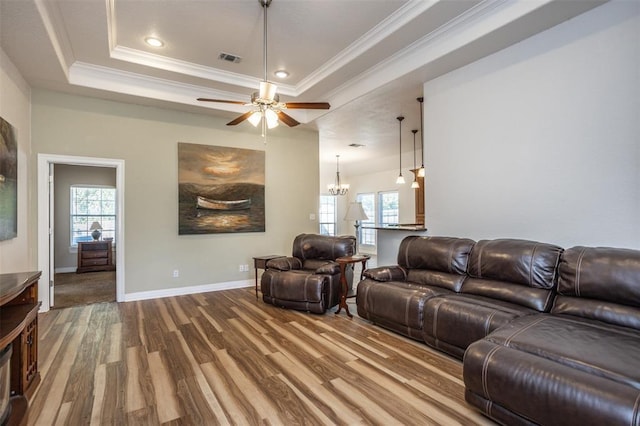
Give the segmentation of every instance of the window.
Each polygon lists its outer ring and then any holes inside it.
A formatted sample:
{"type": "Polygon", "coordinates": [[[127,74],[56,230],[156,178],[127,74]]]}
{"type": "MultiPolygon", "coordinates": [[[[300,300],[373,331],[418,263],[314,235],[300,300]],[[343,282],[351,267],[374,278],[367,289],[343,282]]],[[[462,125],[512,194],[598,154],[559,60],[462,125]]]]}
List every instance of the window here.
{"type": "Polygon", "coordinates": [[[379,192],[379,221],[380,225],[399,224],[399,203],[398,201],[399,197],[397,191],[391,191],[387,192],[379,192]]]}
{"type": "MultiPolygon", "coordinates": [[[[368,220],[360,222],[363,227],[375,227],[375,193],[363,193],[361,194],[357,194],[356,201],[362,203],[363,209],[368,217],[368,220]]],[[[363,229],[361,226],[360,233],[360,238],[359,245],[376,245],[376,233],[375,229],[363,229]]]]}
{"type": "Polygon", "coordinates": [[[328,195],[321,195],[320,198],[319,223],[319,230],[321,235],[336,236],[336,219],[337,213],[336,208],[336,197],[328,195]]]}
{"type": "Polygon", "coordinates": [[[70,215],[71,245],[76,247],[78,242],[88,241],[92,240],[90,227],[93,222],[99,222],[102,228],[102,238],[115,238],[115,232],[116,214],[115,197],[116,189],[112,187],[82,186],[72,186],[70,197],[71,202],[70,215]]]}

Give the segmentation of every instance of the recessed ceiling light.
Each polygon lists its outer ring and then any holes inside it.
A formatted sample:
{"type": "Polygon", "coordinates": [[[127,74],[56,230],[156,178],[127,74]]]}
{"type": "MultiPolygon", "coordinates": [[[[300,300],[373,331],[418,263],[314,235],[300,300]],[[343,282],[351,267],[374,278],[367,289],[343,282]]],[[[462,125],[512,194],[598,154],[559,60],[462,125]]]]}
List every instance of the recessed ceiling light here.
{"type": "Polygon", "coordinates": [[[161,40],[157,38],[153,37],[147,37],[146,39],[145,37],[145,42],[149,45],[153,47],[160,47],[164,46],[164,42],[161,40]]]}
{"type": "Polygon", "coordinates": [[[289,76],[289,74],[287,71],[283,70],[279,70],[274,73],[276,77],[283,79],[289,76]]]}

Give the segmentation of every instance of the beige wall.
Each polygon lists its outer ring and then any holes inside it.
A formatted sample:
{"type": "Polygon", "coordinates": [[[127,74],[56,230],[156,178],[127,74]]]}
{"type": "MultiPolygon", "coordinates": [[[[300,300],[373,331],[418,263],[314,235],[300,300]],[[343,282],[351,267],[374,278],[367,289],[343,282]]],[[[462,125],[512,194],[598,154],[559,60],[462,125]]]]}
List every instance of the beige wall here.
{"type": "Polygon", "coordinates": [[[31,89],[4,52],[0,48],[0,115],[15,128],[18,145],[18,230],[16,238],[0,242],[0,273],[9,273],[36,269],[35,218],[35,210],[29,208],[33,193],[30,190],[28,183],[30,172],[29,158],[31,147],[31,107],[30,103],[31,89]]]}
{"type": "Polygon", "coordinates": [[[72,185],[91,185],[116,187],[116,168],[82,166],[62,164],[55,164],[54,169],[54,239],[55,243],[54,252],[55,258],[54,265],[57,272],[74,272],[77,265],[77,250],[70,247],[70,189],[72,185]]]}
{"type": "MultiPolygon", "coordinates": [[[[125,160],[125,293],[131,293],[253,279],[253,270],[239,273],[238,264],[252,264],[252,256],[274,253],[289,254],[294,235],[303,232],[316,232],[318,220],[309,220],[309,214],[318,212],[318,132],[281,126],[270,132],[267,144],[263,142],[258,131],[245,123],[236,127],[225,126],[227,119],[68,95],[36,89],[33,94],[33,159],[40,153],[119,159],[125,160]],[[178,142],[226,146],[266,151],[266,231],[262,233],[245,233],[178,236],[177,146],[178,142]],[[171,278],[174,268],[180,271],[180,278],[171,278]]],[[[31,185],[35,192],[35,179],[31,185]]]]}

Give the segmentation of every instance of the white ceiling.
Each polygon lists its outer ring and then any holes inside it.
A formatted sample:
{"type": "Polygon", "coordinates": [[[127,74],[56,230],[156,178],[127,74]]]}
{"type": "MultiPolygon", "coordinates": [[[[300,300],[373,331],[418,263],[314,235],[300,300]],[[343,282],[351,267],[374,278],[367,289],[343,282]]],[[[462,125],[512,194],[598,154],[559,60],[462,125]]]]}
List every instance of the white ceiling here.
{"type": "MultiPolygon", "coordinates": [[[[330,111],[288,110],[291,116],[320,132],[322,160],[335,162],[335,154],[341,154],[341,163],[372,161],[397,154],[398,115],[404,115],[403,140],[412,139],[410,129],[419,127],[419,105],[415,99],[422,94],[422,83],[522,40],[605,2],[603,0],[275,0],[268,9],[268,79],[277,84],[282,101],[331,102],[330,111]],[[281,81],[272,72],[285,68],[291,76],[281,81]],[[348,148],[353,142],[365,144],[365,148],[348,148]]],[[[258,0],[0,0],[0,45],[31,86],[122,101],[235,118],[247,108],[239,105],[197,102],[197,97],[248,101],[263,77],[263,14],[258,0]],[[163,48],[148,47],[143,39],[151,34],[165,41],[163,48]],[[217,59],[223,51],[243,58],[238,65],[217,59]]],[[[408,152],[413,146],[407,142],[404,147],[408,152]]]]}

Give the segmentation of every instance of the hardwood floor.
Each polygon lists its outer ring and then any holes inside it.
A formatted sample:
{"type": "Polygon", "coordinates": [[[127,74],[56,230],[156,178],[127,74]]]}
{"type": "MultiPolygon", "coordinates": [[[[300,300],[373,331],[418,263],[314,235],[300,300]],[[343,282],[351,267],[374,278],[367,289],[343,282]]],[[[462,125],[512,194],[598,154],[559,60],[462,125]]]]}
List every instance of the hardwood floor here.
{"type": "Polygon", "coordinates": [[[49,311],[39,317],[39,364],[42,380],[30,403],[29,424],[64,425],[107,424],[155,425],[230,424],[246,425],[343,424],[417,425],[438,424],[493,424],[464,402],[460,362],[434,351],[423,345],[382,330],[355,316],[351,319],[331,312],[321,316],[277,308],[255,299],[253,288],[248,288],[128,303],[105,303],[49,311]]]}

